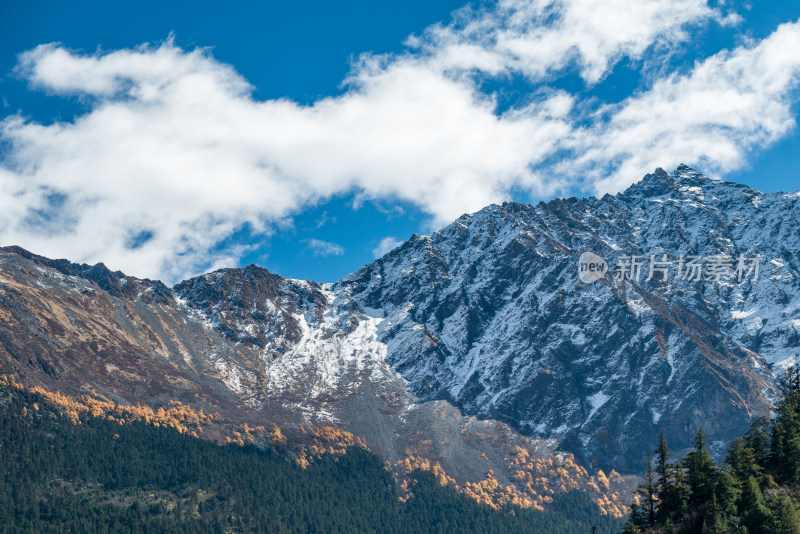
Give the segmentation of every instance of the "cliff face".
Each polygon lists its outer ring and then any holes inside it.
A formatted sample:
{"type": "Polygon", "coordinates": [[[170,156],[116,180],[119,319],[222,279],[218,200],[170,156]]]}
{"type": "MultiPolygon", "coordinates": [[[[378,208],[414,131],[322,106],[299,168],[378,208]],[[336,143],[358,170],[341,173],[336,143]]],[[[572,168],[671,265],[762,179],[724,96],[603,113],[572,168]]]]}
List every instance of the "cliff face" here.
{"type": "Polygon", "coordinates": [[[477,415],[505,420],[526,434],[555,439],[590,462],[640,466],[641,451],[651,449],[659,427],[664,427],[678,448],[688,446],[700,423],[713,440],[723,442],[745,430],[752,417],[769,414],[767,398],[774,392],[772,372],[792,363],[799,351],[800,286],[798,275],[800,194],[765,195],[744,186],[706,178],[685,166],[671,174],[658,170],[619,195],[596,198],[556,200],[534,206],[508,203],[465,216],[431,236],[418,236],[337,284],[336,289],[384,320],[381,340],[387,344],[387,359],[409,381],[412,392],[424,399],[445,398],[477,415]],[[639,277],[628,269],[626,278],[612,272],[598,282],[586,285],[578,280],[578,257],[588,250],[606,259],[612,270],[633,260],[642,265],[639,277]],[[701,256],[700,280],[685,264],[691,256],[701,256]],[[727,258],[725,271],[713,271],[719,255],[727,258]],[[651,255],[658,263],[649,281],[651,255]]]}
{"type": "Polygon", "coordinates": [[[662,426],[668,431],[674,449],[688,447],[699,424],[719,444],[744,431],[753,417],[769,413],[769,397],[775,392],[773,371],[790,364],[800,351],[799,194],[765,195],[744,186],[706,178],[684,166],[671,174],[658,170],[616,197],[556,200],[534,206],[511,203],[490,206],[428,236],[418,236],[336,284],[321,284],[283,278],[256,267],[226,269],[181,282],[173,288],[104,269],[45,259],[11,247],[0,252],[0,362],[29,379],[131,402],[152,402],[169,396],[250,420],[274,420],[285,425],[336,424],[364,437],[393,461],[420,451],[442,461],[446,471],[462,475],[503,467],[517,444],[550,454],[556,444],[596,467],[637,470],[662,426]],[[605,259],[612,271],[635,255],[643,270],[623,279],[611,272],[590,285],[578,279],[578,257],[588,250],[605,259]],[[702,256],[703,272],[685,274],[688,256],[702,256]],[[718,255],[732,258],[724,271],[711,271],[718,255]],[[648,281],[651,256],[662,262],[648,281]],[[754,258],[761,257],[756,278],[754,258]]]}

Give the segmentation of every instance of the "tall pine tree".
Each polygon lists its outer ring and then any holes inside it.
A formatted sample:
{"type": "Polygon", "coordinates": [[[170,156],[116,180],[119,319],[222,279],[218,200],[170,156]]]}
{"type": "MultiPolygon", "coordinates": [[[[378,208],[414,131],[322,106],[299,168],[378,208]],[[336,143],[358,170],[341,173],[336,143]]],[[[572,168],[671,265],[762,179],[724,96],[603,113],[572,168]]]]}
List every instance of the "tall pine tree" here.
{"type": "Polygon", "coordinates": [[[698,430],[695,440],[695,449],[689,452],[686,459],[687,479],[690,491],[689,503],[693,508],[698,509],[710,504],[713,496],[716,479],[717,470],[708,450],[703,431],[702,426],[698,430]]]}
{"type": "Polygon", "coordinates": [[[743,519],[743,523],[746,527],[749,534],[770,534],[773,532],[772,523],[772,514],[767,506],[762,492],[755,478],[751,476],[745,484],[741,498],[740,507],[743,519]]]}
{"type": "Polygon", "coordinates": [[[762,467],[758,465],[755,452],[748,444],[748,439],[739,437],[733,440],[728,449],[728,453],[725,459],[726,463],[730,466],[730,473],[736,480],[739,487],[752,476],[759,480],[762,473],[762,467]]]}
{"type": "Polygon", "coordinates": [[[795,505],[788,496],[782,495],[778,497],[776,504],[775,530],[776,534],[800,534],[800,515],[795,505]]]}

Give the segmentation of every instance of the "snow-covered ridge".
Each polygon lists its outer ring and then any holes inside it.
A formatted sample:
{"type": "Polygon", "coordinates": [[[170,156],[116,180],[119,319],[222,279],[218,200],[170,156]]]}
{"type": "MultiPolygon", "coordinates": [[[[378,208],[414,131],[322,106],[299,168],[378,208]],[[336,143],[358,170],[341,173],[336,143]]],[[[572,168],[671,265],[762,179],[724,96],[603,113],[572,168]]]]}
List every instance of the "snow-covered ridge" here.
{"type": "Polygon", "coordinates": [[[618,462],[638,462],[627,451],[647,450],[646,443],[663,425],[683,447],[701,422],[714,438],[726,439],[745,428],[752,417],[769,413],[763,390],[770,396],[774,382],[770,366],[778,371],[799,356],[800,344],[795,322],[800,314],[800,233],[800,206],[796,195],[764,194],[742,185],[707,178],[683,165],[671,174],[658,170],[619,195],[598,198],[560,199],[532,206],[515,203],[496,204],[462,218],[430,236],[418,236],[335,285],[361,306],[387,318],[380,337],[388,344],[387,360],[408,379],[413,392],[423,399],[446,398],[478,416],[499,418],[536,437],[555,438],[587,459],[612,457],[618,462]],[[744,283],[678,280],[627,283],[612,280],[587,286],[577,280],[577,256],[584,251],[596,252],[614,266],[622,256],[742,255],[763,257],[759,280],[744,283]]]}

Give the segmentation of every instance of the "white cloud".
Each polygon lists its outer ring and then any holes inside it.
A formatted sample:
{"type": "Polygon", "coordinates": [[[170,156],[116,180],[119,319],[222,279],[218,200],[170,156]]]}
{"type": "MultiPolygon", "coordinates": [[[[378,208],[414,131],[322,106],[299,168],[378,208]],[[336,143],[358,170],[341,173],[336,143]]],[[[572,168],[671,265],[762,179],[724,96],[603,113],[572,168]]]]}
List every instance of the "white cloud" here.
{"type": "Polygon", "coordinates": [[[308,245],[315,256],[321,256],[325,257],[335,255],[340,255],[344,254],[344,248],[338,244],[314,238],[308,240],[308,245]]]}
{"type": "Polygon", "coordinates": [[[38,253],[89,262],[101,261],[135,275],[177,280],[215,266],[236,264],[244,249],[219,244],[244,225],[261,234],[312,204],[336,194],[355,192],[358,198],[408,201],[423,209],[437,225],[510,196],[512,188],[547,196],[582,179],[602,190],[616,190],[658,166],[701,161],[722,172],[743,165],[749,149],[764,146],[785,135],[794,123],[791,107],[798,74],[798,24],[786,25],[762,42],[701,61],[690,73],[654,81],[651,89],[587,116],[576,103],[578,97],[544,85],[575,61],[586,81],[597,82],[622,56],[639,57],[649,50],[686,39],[689,25],[723,17],[698,0],[623,2],[506,0],[494,11],[462,12],[456,25],[435,27],[413,42],[423,50],[395,57],[365,55],[351,73],[347,92],[304,107],[286,99],[254,101],[249,84],[230,66],[218,62],[205,50],[184,51],[171,43],[86,55],[50,43],[22,54],[17,71],[38,89],[87,99],[91,109],[71,122],[42,125],[15,115],[0,121],[0,141],[8,146],[0,163],[0,241],[27,247],[38,253]],[[494,95],[482,93],[475,69],[488,73],[521,73],[540,84],[533,102],[499,113],[494,95]]]}
{"type": "Polygon", "coordinates": [[[403,242],[391,236],[387,236],[382,239],[376,247],[372,251],[373,257],[377,259],[383,256],[403,243],[403,242]]]}
{"type": "Polygon", "coordinates": [[[788,134],[796,126],[792,106],[797,100],[797,88],[800,77],[800,22],[782,25],[771,35],[758,44],[719,53],[697,64],[689,74],[658,80],[648,92],[633,96],[607,111],[608,119],[599,121],[591,128],[574,136],[579,157],[568,161],[564,167],[590,178],[599,193],[618,191],[639,178],[643,169],[674,166],[681,162],[699,163],[709,171],[722,173],[743,167],[752,149],[767,146],[788,134]],[[598,162],[612,162],[611,171],[598,169],[598,162]]]}
{"type": "Polygon", "coordinates": [[[728,16],[710,8],[706,0],[534,0],[500,0],[495,7],[478,11],[466,8],[458,12],[454,22],[446,26],[435,26],[427,30],[421,38],[412,37],[408,43],[426,50],[441,68],[461,70],[475,69],[493,74],[514,70],[536,80],[564,69],[574,62],[579,66],[583,79],[592,84],[602,79],[614,64],[624,57],[639,58],[649,48],[688,40],[687,26],[699,24],[712,19],[729,24],[738,20],[735,14],[728,16]]]}
{"type": "MultiPolygon", "coordinates": [[[[129,96],[144,102],[158,100],[163,90],[178,83],[198,84],[207,90],[213,87],[226,95],[246,96],[251,88],[230,66],[209,60],[205,50],[199,49],[185,54],[175,48],[171,36],[163,46],[154,48],[147,45],[142,45],[133,50],[123,50],[102,55],[98,54],[92,56],[76,55],[54,43],[42,45],[20,55],[16,71],[27,78],[32,86],[60,94],[90,95],[100,97],[129,96]]],[[[191,92],[207,100],[211,93],[191,92]]]]}
{"type": "Polygon", "coordinates": [[[512,183],[545,189],[527,166],[545,156],[569,129],[562,117],[553,113],[553,102],[565,102],[566,96],[556,93],[524,109],[497,116],[493,101],[466,82],[455,80],[412,60],[397,61],[378,71],[360,71],[354,88],[341,97],[323,99],[306,108],[286,100],[253,101],[242,77],[201,50],[186,52],[169,43],[87,57],[48,44],[23,55],[21,68],[37,85],[53,91],[75,93],[96,99],[91,111],[72,122],[45,126],[13,116],[0,123],[0,135],[13,146],[3,165],[3,193],[18,209],[0,214],[3,242],[21,244],[45,255],[66,256],[78,261],[102,261],[140,276],[163,277],[172,280],[205,269],[208,263],[234,259],[227,250],[215,251],[215,245],[243,224],[250,224],[255,232],[268,230],[270,222],[290,215],[322,198],[355,189],[367,197],[392,197],[416,203],[441,222],[503,198],[512,183]],[[27,214],[38,210],[52,212],[47,229],[27,214]],[[134,250],[124,245],[143,231],[152,237],[134,250]],[[55,195],[63,201],[56,211],[48,200],[55,195]],[[153,61],[152,73],[142,67],[153,61]]]}

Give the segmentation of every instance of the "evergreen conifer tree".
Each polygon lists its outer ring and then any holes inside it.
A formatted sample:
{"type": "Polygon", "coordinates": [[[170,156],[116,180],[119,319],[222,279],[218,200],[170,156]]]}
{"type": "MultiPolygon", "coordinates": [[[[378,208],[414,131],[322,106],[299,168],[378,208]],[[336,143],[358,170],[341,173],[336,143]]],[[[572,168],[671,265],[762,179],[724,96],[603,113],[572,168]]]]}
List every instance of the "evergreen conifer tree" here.
{"type": "Polygon", "coordinates": [[[719,506],[716,496],[712,496],[712,500],[707,510],[703,525],[702,532],[710,534],[729,534],[729,531],[725,517],[719,506]]]}
{"type": "Polygon", "coordinates": [[[769,462],[772,474],[778,482],[798,482],[797,468],[800,458],[800,412],[800,372],[791,366],[786,372],[786,378],[780,381],[783,393],[775,408],[775,420],[772,425],[769,462]]]}
{"type": "Polygon", "coordinates": [[[657,491],[658,505],[656,509],[655,518],[657,524],[665,524],[672,521],[681,505],[677,501],[676,489],[672,474],[673,471],[669,463],[670,452],[663,427],[660,432],[658,449],[656,451],[656,465],[655,469],[657,477],[657,491]]]}
{"type": "Polygon", "coordinates": [[[747,439],[739,437],[733,440],[729,448],[725,461],[730,467],[730,473],[735,479],[738,486],[741,487],[751,476],[760,479],[762,472],[762,467],[758,465],[755,451],[751,448],[747,439]]]}
{"type": "Polygon", "coordinates": [[[648,453],[646,464],[646,469],[642,485],[640,485],[637,491],[641,499],[644,519],[643,524],[638,525],[645,528],[654,525],[656,519],[655,515],[656,509],[657,491],[656,474],[653,468],[652,456],[648,453]]]}
{"type": "Polygon", "coordinates": [[[770,471],[778,482],[797,484],[800,480],[800,370],[790,367],[787,371],[785,379],[781,381],[783,393],[775,408],[776,417],[772,426],[769,461],[770,471]]]}
{"type": "MultiPolygon", "coordinates": [[[[763,470],[767,467],[769,459],[769,451],[770,435],[769,431],[770,425],[770,421],[766,418],[762,417],[754,420],[744,438],[749,448],[753,450],[753,453],[756,464],[763,470]]],[[[741,481],[746,481],[746,478],[741,481]]]]}
{"type": "Polygon", "coordinates": [[[689,452],[686,459],[687,480],[690,491],[689,502],[693,508],[699,509],[711,503],[713,496],[717,470],[708,450],[702,427],[700,427],[695,438],[695,449],[689,452]]]}
{"type": "Polygon", "coordinates": [[[776,534],[800,534],[800,516],[795,505],[789,497],[782,495],[777,499],[776,506],[775,517],[776,534]]]}
{"type": "Polygon", "coordinates": [[[720,532],[735,532],[739,525],[737,504],[741,493],[738,482],[728,471],[721,471],[718,478],[714,492],[715,498],[715,511],[718,520],[720,532]]]}
{"type": "Polygon", "coordinates": [[[689,503],[690,489],[687,483],[682,462],[678,460],[674,467],[675,492],[673,497],[674,501],[675,519],[681,521],[687,517],[689,513],[689,503]]]}
{"type": "Polygon", "coordinates": [[[741,511],[743,518],[743,523],[747,528],[749,534],[770,534],[773,532],[772,525],[772,514],[767,506],[762,492],[755,478],[751,476],[745,484],[741,498],[741,511]]]}

